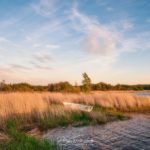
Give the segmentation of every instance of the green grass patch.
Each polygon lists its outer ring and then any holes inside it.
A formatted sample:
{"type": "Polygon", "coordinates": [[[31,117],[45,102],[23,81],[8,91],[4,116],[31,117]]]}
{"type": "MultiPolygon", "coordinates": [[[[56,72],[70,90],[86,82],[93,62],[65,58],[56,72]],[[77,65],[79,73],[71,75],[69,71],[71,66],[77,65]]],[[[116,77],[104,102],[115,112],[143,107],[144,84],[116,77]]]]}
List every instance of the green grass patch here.
{"type": "Polygon", "coordinates": [[[18,131],[15,121],[11,120],[7,121],[7,133],[9,134],[10,140],[9,140],[6,142],[2,144],[0,144],[0,149],[3,150],[54,150],[58,149],[58,147],[56,143],[47,141],[48,140],[40,140],[33,137],[31,137],[27,135],[26,134],[19,131],[18,131]]]}
{"type": "Polygon", "coordinates": [[[120,120],[124,120],[128,118],[128,117],[123,114],[123,113],[119,111],[114,108],[108,108],[97,105],[95,105],[93,109],[94,112],[99,112],[103,113],[103,116],[104,114],[107,118],[107,122],[111,121],[120,120]]]}
{"type": "Polygon", "coordinates": [[[74,111],[70,112],[68,114],[64,114],[56,117],[51,115],[52,114],[48,114],[43,117],[39,119],[38,125],[41,130],[48,130],[46,129],[54,128],[60,126],[67,126],[67,125],[76,123],[80,123],[80,125],[84,125],[89,124],[90,121],[92,121],[92,119],[89,115],[88,113],[84,112],[77,112],[74,111]]]}

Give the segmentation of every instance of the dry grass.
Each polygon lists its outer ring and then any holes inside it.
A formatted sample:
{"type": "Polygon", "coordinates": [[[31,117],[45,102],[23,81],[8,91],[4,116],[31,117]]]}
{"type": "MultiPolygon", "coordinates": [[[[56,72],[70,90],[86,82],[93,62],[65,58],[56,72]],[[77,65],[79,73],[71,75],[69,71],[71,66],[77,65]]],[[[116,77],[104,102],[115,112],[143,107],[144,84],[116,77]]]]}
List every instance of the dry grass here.
{"type": "Polygon", "coordinates": [[[81,121],[85,122],[91,120],[90,116],[89,115],[78,110],[73,110],[69,108],[64,107],[61,103],[62,95],[60,94],[40,93],[22,93],[16,92],[18,93],[0,93],[0,130],[5,130],[7,122],[8,119],[12,119],[17,122],[22,125],[26,128],[34,126],[34,127],[37,126],[41,129],[46,129],[56,127],[60,125],[68,125],[66,124],[77,122],[81,120],[81,121]],[[86,117],[88,118],[83,118],[86,117]]]}
{"type": "Polygon", "coordinates": [[[126,92],[93,92],[95,93],[87,94],[83,94],[77,95],[79,94],[70,95],[66,95],[67,98],[64,98],[68,101],[87,104],[93,105],[97,105],[105,107],[114,108],[120,111],[135,111],[146,110],[150,110],[150,97],[138,97],[130,93],[126,92]]]}
{"type": "Polygon", "coordinates": [[[143,97],[137,97],[129,93],[106,92],[101,92],[99,93],[97,92],[89,94],[82,94],[84,93],[78,94],[73,94],[65,93],[67,94],[59,93],[47,93],[49,92],[40,93],[36,92],[32,93],[24,92],[26,93],[15,92],[17,93],[0,93],[0,116],[5,116],[16,113],[14,114],[30,113],[34,111],[43,112],[48,108],[52,109],[50,110],[56,114],[58,114],[63,113],[64,109],[63,106],[61,109],[50,107],[54,104],[62,104],[63,101],[74,102],[82,103],[86,104],[95,105],[99,105],[105,107],[113,107],[119,110],[126,111],[134,110],[139,109],[149,109],[150,107],[150,97],[145,98],[143,97]]]}

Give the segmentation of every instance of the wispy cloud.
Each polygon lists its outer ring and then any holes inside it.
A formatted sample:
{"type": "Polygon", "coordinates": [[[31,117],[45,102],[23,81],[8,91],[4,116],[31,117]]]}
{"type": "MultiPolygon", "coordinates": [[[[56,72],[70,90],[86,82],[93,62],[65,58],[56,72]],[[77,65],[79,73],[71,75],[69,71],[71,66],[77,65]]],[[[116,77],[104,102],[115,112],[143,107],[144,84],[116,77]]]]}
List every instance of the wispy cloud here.
{"type": "MultiPolygon", "coordinates": [[[[73,21],[74,25],[74,29],[79,32],[82,33],[83,40],[82,41],[83,45],[83,49],[84,51],[104,57],[109,57],[112,61],[112,58],[116,59],[117,57],[116,56],[120,54],[122,52],[134,52],[138,50],[146,50],[149,46],[148,47],[149,40],[146,38],[150,37],[150,34],[140,33],[136,36],[127,37],[123,31],[126,31],[130,29],[134,26],[130,21],[126,20],[125,20],[118,22],[122,28],[117,29],[118,25],[115,26],[113,23],[112,26],[109,24],[103,24],[94,18],[86,15],[82,13],[75,7],[72,9],[72,13],[71,20],[73,21]]],[[[104,59],[107,60],[109,59],[104,59]]]]}
{"type": "Polygon", "coordinates": [[[47,64],[40,64],[36,62],[31,62],[31,63],[36,69],[45,70],[51,70],[53,68],[51,67],[47,64]]]}
{"type": "Polygon", "coordinates": [[[58,0],[37,0],[36,3],[32,3],[31,6],[36,13],[42,16],[47,17],[54,17],[65,3],[66,2],[64,2],[60,4],[60,1],[58,0]]]}
{"type": "Polygon", "coordinates": [[[120,42],[120,38],[118,33],[116,32],[118,31],[113,31],[112,29],[107,27],[108,26],[103,25],[96,20],[91,17],[86,16],[81,13],[75,8],[73,8],[72,15],[72,19],[75,24],[75,28],[81,32],[83,32],[84,36],[83,45],[84,43],[84,50],[86,50],[86,51],[98,54],[102,56],[108,56],[114,54],[115,51],[120,42]]]}
{"type": "Polygon", "coordinates": [[[36,53],[38,54],[34,54],[32,57],[32,61],[31,59],[30,64],[32,65],[37,69],[51,70],[53,68],[50,66],[53,59],[52,58],[50,55],[51,54],[41,53],[36,53]]]}
{"type": "Polygon", "coordinates": [[[33,58],[37,61],[41,63],[46,63],[52,61],[52,57],[48,54],[42,53],[44,54],[39,53],[34,55],[33,54],[33,58]]]}
{"type": "Polygon", "coordinates": [[[38,0],[38,2],[37,3],[33,3],[31,6],[36,12],[37,13],[43,16],[48,16],[53,13],[54,9],[53,5],[54,7],[54,1],[52,0],[38,0]]]}
{"type": "Polygon", "coordinates": [[[17,69],[18,70],[30,70],[32,68],[29,67],[17,64],[10,64],[10,68],[12,69],[16,69],[15,70],[17,69]]]}

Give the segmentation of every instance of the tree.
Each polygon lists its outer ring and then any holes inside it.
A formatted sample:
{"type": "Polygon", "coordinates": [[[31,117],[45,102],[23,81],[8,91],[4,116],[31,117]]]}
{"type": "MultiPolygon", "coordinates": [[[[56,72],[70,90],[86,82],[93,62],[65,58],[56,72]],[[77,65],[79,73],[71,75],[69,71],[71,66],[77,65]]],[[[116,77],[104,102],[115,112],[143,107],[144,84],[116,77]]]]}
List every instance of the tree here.
{"type": "Polygon", "coordinates": [[[68,82],[66,81],[67,82],[62,82],[51,84],[48,85],[48,90],[54,92],[52,91],[57,92],[72,92],[74,87],[68,82]]]}
{"type": "Polygon", "coordinates": [[[0,83],[0,91],[3,91],[5,87],[5,80],[2,80],[0,83]]]}
{"type": "Polygon", "coordinates": [[[93,90],[101,90],[105,91],[108,90],[112,90],[112,86],[113,85],[102,82],[100,82],[96,84],[93,84],[93,90]]]}
{"type": "Polygon", "coordinates": [[[91,79],[89,77],[86,73],[84,73],[82,74],[83,78],[82,85],[83,83],[82,87],[83,91],[87,92],[91,91],[91,79]]]}

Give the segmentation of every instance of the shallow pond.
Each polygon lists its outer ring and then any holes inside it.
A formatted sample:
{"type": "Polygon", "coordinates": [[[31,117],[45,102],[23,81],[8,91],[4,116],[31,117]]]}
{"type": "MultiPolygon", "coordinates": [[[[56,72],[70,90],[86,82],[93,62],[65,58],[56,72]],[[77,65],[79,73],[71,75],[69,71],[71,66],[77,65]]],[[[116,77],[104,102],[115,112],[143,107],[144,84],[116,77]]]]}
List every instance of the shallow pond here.
{"type": "Polygon", "coordinates": [[[95,126],[74,127],[59,128],[51,130],[44,135],[44,138],[56,140],[60,145],[62,145],[65,150],[150,150],[150,116],[148,115],[134,115],[132,119],[127,120],[123,121],[119,121],[106,124],[107,125],[95,126]]]}

